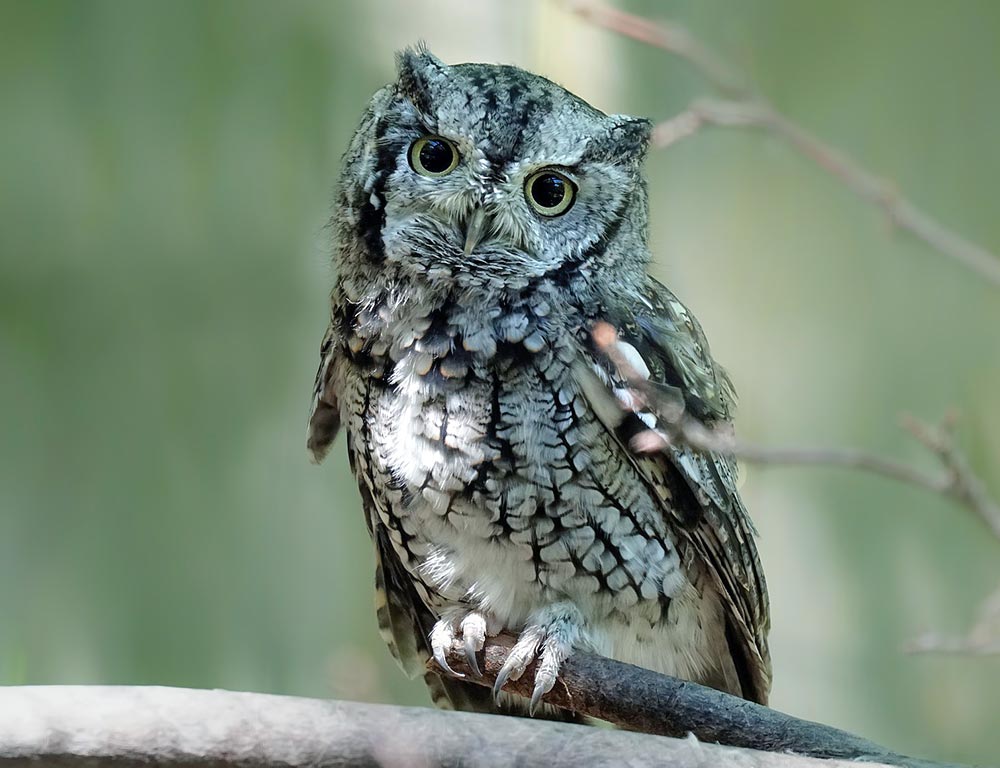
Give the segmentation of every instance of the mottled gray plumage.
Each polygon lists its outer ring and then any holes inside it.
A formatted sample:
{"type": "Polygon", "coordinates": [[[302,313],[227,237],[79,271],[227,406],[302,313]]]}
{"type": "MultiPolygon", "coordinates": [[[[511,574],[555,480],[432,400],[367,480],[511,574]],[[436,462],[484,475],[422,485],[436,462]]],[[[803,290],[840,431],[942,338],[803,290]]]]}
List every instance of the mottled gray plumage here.
{"type": "MultiPolygon", "coordinates": [[[[731,390],[695,319],[669,291],[647,275],[647,202],[641,167],[651,128],[647,120],[603,114],[548,80],[513,67],[476,64],[445,65],[424,50],[399,55],[399,79],[375,95],[347,152],[333,219],[337,236],[331,325],[322,344],[308,447],[319,460],[343,425],[375,546],[380,625],[394,655],[411,675],[424,674],[426,660],[460,638],[473,655],[486,637],[506,628],[521,636],[501,677],[516,677],[538,657],[534,704],[552,685],[560,664],[575,649],[586,649],[766,703],[770,680],[767,597],[750,521],[738,495],[731,459],[662,443],[656,450],[638,450],[635,435],[658,434],[660,414],[634,385],[636,374],[688,415],[709,426],[730,420],[731,390]],[[610,356],[595,342],[594,329],[617,328],[610,356]]],[[[488,690],[429,672],[426,679],[439,703],[470,709],[493,709],[488,690]]],[[[502,693],[500,704],[520,712],[528,702],[502,693]]]]}

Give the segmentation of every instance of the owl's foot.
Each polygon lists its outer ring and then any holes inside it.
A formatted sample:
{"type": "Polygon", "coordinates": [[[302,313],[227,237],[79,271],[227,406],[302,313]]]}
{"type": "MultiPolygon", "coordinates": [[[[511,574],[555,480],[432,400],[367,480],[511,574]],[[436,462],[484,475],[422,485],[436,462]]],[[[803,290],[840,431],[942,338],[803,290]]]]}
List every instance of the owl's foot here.
{"type": "Polygon", "coordinates": [[[583,618],[578,609],[571,603],[556,603],[533,613],[508,656],[497,677],[493,690],[495,699],[498,703],[501,690],[508,680],[517,680],[534,660],[538,659],[534,685],[528,712],[533,715],[542,697],[553,688],[562,662],[572,654],[581,636],[583,618]]]}
{"type": "Polygon", "coordinates": [[[483,649],[486,638],[497,635],[501,628],[499,622],[490,614],[464,608],[455,608],[445,612],[435,624],[430,634],[431,649],[436,663],[450,674],[460,678],[465,676],[451,668],[447,661],[447,654],[456,638],[462,638],[468,664],[477,678],[482,676],[476,656],[477,652],[483,649]]]}

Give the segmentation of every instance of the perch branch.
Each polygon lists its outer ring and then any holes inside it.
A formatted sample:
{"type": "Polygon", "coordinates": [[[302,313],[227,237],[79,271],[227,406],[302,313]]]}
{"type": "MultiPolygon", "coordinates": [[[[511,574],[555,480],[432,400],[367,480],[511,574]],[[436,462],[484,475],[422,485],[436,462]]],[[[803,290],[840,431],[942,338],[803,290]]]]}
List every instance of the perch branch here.
{"type": "MultiPolygon", "coordinates": [[[[547,703],[610,722],[627,730],[678,738],[690,733],[701,741],[766,752],[789,752],[810,758],[861,760],[915,768],[928,768],[937,764],[899,755],[869,741],[832,727],[800,719],[713,689],[592,654],[578,652],[562,663],[557,684],[543,699],[547,703]]],[[[489,640],[477,657],[481,676],[475,676],[466,659],[464,644],[456,641],[447,656],[448,664],[469,682],[488,687],[492,686],[516,638],[503,634],[489,640]]],[[[533,663],[518,680],[507,682],[505,690],[531,698],[535,668],[533,663]]],[[[428,665],[440,674],[447,674],[432,660],[428,665]]]]}
{"type": "Polygon", "coordinates": [[[1000,257],[943,225],[900,193],[893,184],[868,171],[845,153],[826,143],[782,114],[756,93],[754,88],[743,80],[738,72],[696,39],[684,27],[669,21],[652,21],[597,2],[578,0],[566,3],[571,10],[594,24],[629,38],[667,51],[687,61],[705,76],[714,87],[727,95],[730,100],[699,100],[684,112],[659,124],[654,133],[654,144],[662,148],[694,134],[705,125],[759,128],[781,138],[802,155],[839,180],[861,199],[881,209],[894,225],[922,241],[933,249],[970,269],[996,286],[1000,286],[1000,257]]]}
{"type": "Polygon", "coordinates": [[[323,768],[438,766],[555,768],[635,766],[746,768],[850,768],[848,763],[716,746],[691,739],[677,739],[560,723],[435,710],[233,692],[151,687],[42,686],[0,688],[0,766],[41,765],[71,768],[162,766],[214,768],[273,766],[323,768]]]}

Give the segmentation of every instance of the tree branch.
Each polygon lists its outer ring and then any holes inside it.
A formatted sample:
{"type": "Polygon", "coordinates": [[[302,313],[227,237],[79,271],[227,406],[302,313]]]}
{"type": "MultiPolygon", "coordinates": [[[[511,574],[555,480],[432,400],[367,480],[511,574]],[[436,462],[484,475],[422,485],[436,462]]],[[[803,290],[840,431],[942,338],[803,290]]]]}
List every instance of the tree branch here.
{"type": "Polygon", "coordinates": [[[699,100],[684,112],[658,125],[654,133],[654,145],[664,147],[692,135],[706,125],[730,127],[737,126],[759,128],[783,139],[801,154],[839,180],[861,199],[881,209],[895,226],[911,234],[941,254],[961,264],[995,285],[1000,287],[1000,257],[943,225],[900,193],[896,186],[868,171],[845,153],[826,143],[785,116],[757,94],[738,72],[679,25],[668,21],[655,22],[590,0],[566,2],[570,10],[597,25],[624,36],[669,52],[689,62],[716,88],[729,96],[729,100],[699,100]]]}
{"type": "MultiPolygon", "coordinates": [[[[835,728],[793,717],[764,706],[710,688],[597,655],[577,651],[562,664],[556,686],[542,699],[546,703],[606,721],[626,730],[679,738],[691,733],[700,741],[768,752],[789,752],[811,758],[873,761],[910,768],[928,768],[939,764],[903,756],[862,738],[835,728]]],[[[485,648],[476,656],[481,675],[476,677],[466,658],[463,642],[455,641],[447,656],[448,664],[468,682],[491,688],[517,638],[505,633],[487,640],[485,648]]],[[[508,681],[504,690],[531,698],[536,664],[532,663],[518,680],[508,681]]],[[[427,665],[439,673],[448,674],[432,660],[427,665]]]]}
{"type": "Polygon", "coordinates": [[[1000,542],[1000,505],[989,496],[983,483],[969,466],[965,457],[954,441],[952,418],[948,418],[938,427],[922,422],[909,415],[903,415],[902,426],[935,455],[943,469],[943,473],[937,474],[922,471],[903,463],[861,450],[837,448],[797,447],[768,448],[742,443],[724,434],[711,432],[695,421],[685,427],[686,441],[698,448],[729,453],[746,462],[760,464],[831,466],[864,471],[935,493],[972,511],[1000,542]]]}
{"type": "Polygon", "coordinates": [[[731,96],[750,99],[751,93],[750,86],[738,72],[720,57],[700,42],[684,26],[665,20],[655,21],[620,10],[607,4],[590,0],[566,0],[565,4],[569,10],[594,24],[629,38],[671,53],[689,62],[718,90],[731,96]]]}
{"type": "Polygon", "coordinates": [[[152,687],[42,686],[0,688],[0,766],[29,765],[130,768],[150,765],[209,768],[273,766],[323,768],[438,766],[552,768],[648,766],[743,768],[849,768],[850,763],[723,747],[691,739],[678,739],[553,722],[434,710],[245,693],[152,687]]]}

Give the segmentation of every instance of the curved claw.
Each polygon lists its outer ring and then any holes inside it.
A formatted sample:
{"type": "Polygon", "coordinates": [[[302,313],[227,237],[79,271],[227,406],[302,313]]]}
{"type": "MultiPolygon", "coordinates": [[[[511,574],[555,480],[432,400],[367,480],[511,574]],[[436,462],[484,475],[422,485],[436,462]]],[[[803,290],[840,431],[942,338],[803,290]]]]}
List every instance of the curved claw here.
{"type": "Polygon", "coordinates": [[[495,704],[500,705],[500,694],[503,687],[507,682],[510,677],[512,669],[505,664],[501,669],[497,676],[496,680],[493,687],[493,695],[495,704]]]}
{"type": "Polygon", "coordinates": [[[533,717],[540,702],[544,695],[550,691],[553,687],[553,682],[537,680],[531,697],[529,707],[529,715],[533,717]]]}
{"type": "Polygon", "coordinates": [[[436,663],[449,674],[458,678],[464,678],[465,674],[459,673],[452,669],[448,663],[443,647],[435,647],[433,653],[436,663]]]}
{"type": "Polygon", "coordinates": [[[476,643],[475,638],[471,635],[467,634],[464,639],[464,644],[467,663],[471,669],[475,677],[482,678],[482,673],[478,664],[476,653],[476,643]]]}

